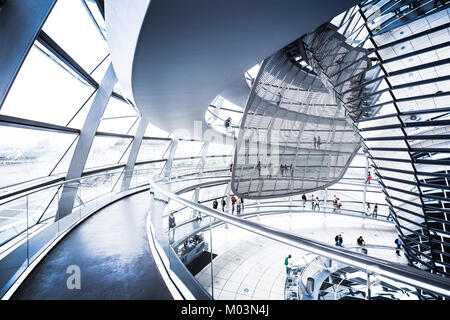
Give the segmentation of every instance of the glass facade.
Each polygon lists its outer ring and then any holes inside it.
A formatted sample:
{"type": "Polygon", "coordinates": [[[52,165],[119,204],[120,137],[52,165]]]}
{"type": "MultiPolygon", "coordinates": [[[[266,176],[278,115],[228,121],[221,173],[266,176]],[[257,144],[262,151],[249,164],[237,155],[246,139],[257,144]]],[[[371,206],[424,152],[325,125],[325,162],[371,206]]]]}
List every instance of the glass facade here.
{"type": "MultiPolygon", "coordinates": [[[[16,207],[14,216],[11,209],[0,210],[0,219],[2,243],[23,230],[22,226],[10,222],[15,218],[19,219],[26,207],[12,204],[14,198],[46,185],[63,181],[67,175],[81,134],[98,89],[111,62],[109,54],[103,15],[99,6],[94,1],[57,1],[33,43],[0,109],[0,172],[2,178],[0,184],[0,205],[5,204],[2,208],[16,207]]],[[[100,195],[120,188],[141,118],[139,110],[121,93],[120,84],[116,84],[98,125],[94,140],[88,148],[89,152],[82,173],[83,196],[78,193],[75,200],[74,211],[80,203],[86,203],[100,195]],[[107,184],[100,186],[100,180],[89,175],[108,174],[107,184]],[[89,187],[93,190],[90,196],[89,187]]],[[[148,182],[149,177],[164,170],[172,139],[167,132],[148,122],[136,156],[134,169],[140,173],[130,179],[131,186],[148,182]]],[[[204,142],[185,140],[181,137],[174,155],[173,167],[198,167],[204,142]]],[[[32,207],[33,216],[42,217],[31,223],[55,217],[58,207],[60,188],[47,188],[44,195],[39,193],[38,205],[32,207]]],[[[212,147],[205,164],[223,165],[230,163],[231,148],[212,147]]]]}
{"type": "Polygon", "coordinates": [[[447,62],[449,52],[448,35],[449,9],[429,1],[411,1],[407,3],[391,1],[366,1],[348,11],[341,20],[337,19],[303,38],[309,60],[315,71],[323,76],[343,102],[360,133],[375,168],[375,173],[379,178],[411,262],[421,268],[448,275],[450,258],[448,209],[450,204],[447,194],[448,184],[448,108],[449,68],[447,62]],[[350,69],[363,60],[370,60],[371,64],[366,68],[349,73],[350,69]],[[366,54],[359,56],[354,54],[363,50],[366,54]]]}

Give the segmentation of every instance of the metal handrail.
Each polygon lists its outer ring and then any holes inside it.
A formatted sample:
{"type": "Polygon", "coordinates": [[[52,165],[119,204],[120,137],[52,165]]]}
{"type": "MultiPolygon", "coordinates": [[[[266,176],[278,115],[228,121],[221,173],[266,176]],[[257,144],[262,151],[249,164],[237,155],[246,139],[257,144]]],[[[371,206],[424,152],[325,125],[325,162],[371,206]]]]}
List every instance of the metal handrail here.
{"type": "MultiPolygon", "coordinates": [[[[379,245],[369,244],[365,244],[367,245],[360,246],[356,246],[344,247],[345,249],[350,250],[365,248],[379,249],[386,250],[390,250],[395,251],[393,250],[398,250],[405,251],[402,249],[400,249],[396,247],[390,246],[379,245]]],[[[301,282],[306,286],[306,280],[304,276],[305,270],[307,270],[309,266],[313,265],[320,256],[318,256],[305,266],[304,270],[302,272],[299,277],[301,282]]]]}
{"type": "Polygon", "coordinates": [[[131,172],[148,171],[152,169],[145,169],[127,170],[119,171],[122,167],[115,168],[117,167],[111,168],[109,167],[100,173],[93,174],[91,175],[87,175],[77,178],[65,180],[63,181],[53,182],[50,184],[39,187],[36,188],[27,192],[20,192],[17,197],[10,196],[6,197],[6,196],[0,198],[8,198],[7,201],[0,203],[1,206],[8,203],[30,195],[35,193],[40,192],[46,189],[52,188],[66,184],[75,183],[79,182],[84,179],[87,179],[99,176],[104,176],[107,174],[113,174],[131,172]]]}
{"type": "Polygon", "coordinates": [[[149,184],[153,190],[162,194],[169,198],[195,210],[243,229],[286,244],[347,264],[366,271],[379,274],[386,277],[424,290],[429,291],[445,296],[450,296],[450,279],[415,268],[409,266],[405,266],[395,263],[353,252],[345,249],[339,248],[313,240],[279,230],[234,216],[226,214],[185,199],[162,188],[152,179],[149,184]]]}
{"type": "MultiPolygon", "coordinates": [[[[321,272],[324,268],[328,268],[320,260],[321,256],[318,256],[310,262],[305,266],[300,274],[299,279],[299,290],[303,285],[306,289],[307,283],[307,278],[304,274],[315,264],[319,264],[322,268],[317,272],[321,272]]],[[[344,247],[349,250],[357,250],[363,248],[367,248],[397,251],[397,250],[404,251],[404,250],[396,247],[381,245],[367,244],[363,245],[344,247]]],[[[334,294],[336,300],[337,300],[336,295],[339,288],[341,284],[345,279],[344,277],[337,285],[334,294]]],[[[335,266],[335,271],[345,267],[345,265],[341,265],[336,268],[335,266]]]]}

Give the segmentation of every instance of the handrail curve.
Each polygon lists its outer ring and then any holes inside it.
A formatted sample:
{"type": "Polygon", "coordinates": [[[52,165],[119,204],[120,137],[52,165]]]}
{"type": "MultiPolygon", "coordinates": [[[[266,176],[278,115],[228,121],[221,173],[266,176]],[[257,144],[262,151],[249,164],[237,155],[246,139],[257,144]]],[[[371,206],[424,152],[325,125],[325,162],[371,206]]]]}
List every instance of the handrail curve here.
{"type": "Polygon", "coordinates": [[[166,190],[160,186],[152,179],[149,184],[153,190],[164,195],[168,198],[207,215],[231,224],[246,230],[263,236],[298,248],[334,260],[365,270],[368,272],[376,273],[386,277],[424,290],[429,291],[445,296],[450,296],[450,279],[409,266],[405,266],[395,263],[353,252],[349,250],[339,248],[310,239],[263,225],[258,223],[220,212],[189,200],[183,198],[166,190]]]}

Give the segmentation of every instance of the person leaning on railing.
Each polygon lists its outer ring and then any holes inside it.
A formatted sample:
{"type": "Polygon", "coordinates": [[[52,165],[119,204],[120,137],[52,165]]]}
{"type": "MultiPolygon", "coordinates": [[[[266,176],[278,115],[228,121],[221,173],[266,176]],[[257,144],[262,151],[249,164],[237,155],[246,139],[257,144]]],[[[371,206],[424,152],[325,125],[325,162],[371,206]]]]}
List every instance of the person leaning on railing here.
{"type": "Polygon", "coordinates": [[[360,246],[365,246],[365,242],[362,236],[360,236],[357,240],[357,245],[360,246]]]}

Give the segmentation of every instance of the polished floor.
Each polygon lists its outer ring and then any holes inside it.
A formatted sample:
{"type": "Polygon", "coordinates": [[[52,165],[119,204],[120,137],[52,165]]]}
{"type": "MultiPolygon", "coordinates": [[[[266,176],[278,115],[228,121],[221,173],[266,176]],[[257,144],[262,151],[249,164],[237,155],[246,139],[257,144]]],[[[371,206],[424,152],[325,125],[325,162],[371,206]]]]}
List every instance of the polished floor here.
{"type": "MultiPolygon", "coordinates": [[[[206,266],[196,277],[203,286],[219,300],[229,299],[278,300],[284,300],[284,287],[286,276],[284,259],[288,254],[292,255],[293,265],[303,265],[316,257],[306,252],[229,225],[227,230],[224,226],[213,228],[212,239],[212,251],[218,255],[213,262],[213,286],[211,286],[211,265],[206,266]]],[[[309,214],[303,213],[301,214],[287,214],[268,216],[261,216],[259,222],[281,230],[287,231],[333,245],[335,235],[341,233],[344,240],[344,247],[355,247],[357,237],[362,235],[367,244],[393,246],[397,234],[394,225],[381,221],[329,214],[313,213],[309,214]]],[[[399,263],[407,263],[406,257],[397,257],[394,250],[368,249],[368,255],[399,263]]],[[[210,243],[209,232],[204,232],[205,240],[210,243]]]]}
{"type": "Polygon", "coordinates": [[[153,299],[166,300],[172,298],[156,266],[149,247],[146,230],[146,217],[149,206],[148,195],[147,191],[137,194],[116,202],[101,210],[83,222],[71,232],[57,245],[50,252],[37,266],[13,295],[11,299],[153,299]],[[67,272],[67,268],[72,265],[79,266],[81,274],[81,289],[68,289],[67,281],[70,276],[67,272]]]}

